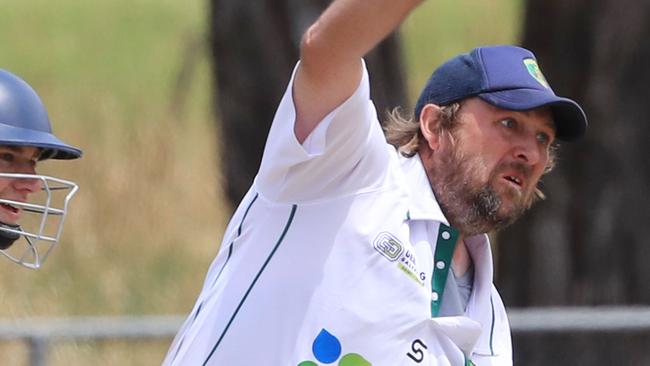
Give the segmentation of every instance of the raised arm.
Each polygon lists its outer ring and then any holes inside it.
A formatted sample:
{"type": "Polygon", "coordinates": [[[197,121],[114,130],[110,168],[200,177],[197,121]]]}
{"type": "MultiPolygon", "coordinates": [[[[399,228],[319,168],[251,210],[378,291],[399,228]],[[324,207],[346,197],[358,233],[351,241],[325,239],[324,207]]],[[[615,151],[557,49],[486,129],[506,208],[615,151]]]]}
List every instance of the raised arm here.
{"type": "Polygon", "coordinates": [[[301,43],[300,56],[301,60],[294,80],[293,97],[297,112],[294,132],[299,142],[303,142],[321,120],[332,110],[344,101],[353,93],[361,78],[361,58],[401,23],[411,10],[421,3],[421,0],[335,0],[305,33],[301,43]]]}

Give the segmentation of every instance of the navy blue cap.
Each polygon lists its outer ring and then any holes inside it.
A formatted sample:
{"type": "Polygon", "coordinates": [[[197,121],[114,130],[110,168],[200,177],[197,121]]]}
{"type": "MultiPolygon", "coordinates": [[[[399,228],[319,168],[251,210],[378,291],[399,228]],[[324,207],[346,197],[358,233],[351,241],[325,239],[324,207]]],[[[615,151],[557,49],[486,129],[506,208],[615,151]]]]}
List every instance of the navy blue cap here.
{"type": "Polygon", "coordinates": [[[443,106],[471,97],[478,97],[490,104],[502,109],[521,111],[548,106],[552,111],[556,128],[556,135],[558,139],[569,141],[575,140],[584,135],[587,125],[587,118],[581,107],[573,100],[557,96],[548,84],[542,73],[532,52],[522,47],[507,46],[488,46],[476,48],[469,52],[453,58],[442,65],[433,72],[416,103],[415,116],[419,117],[423,107],[430,103],[443,106]]]}

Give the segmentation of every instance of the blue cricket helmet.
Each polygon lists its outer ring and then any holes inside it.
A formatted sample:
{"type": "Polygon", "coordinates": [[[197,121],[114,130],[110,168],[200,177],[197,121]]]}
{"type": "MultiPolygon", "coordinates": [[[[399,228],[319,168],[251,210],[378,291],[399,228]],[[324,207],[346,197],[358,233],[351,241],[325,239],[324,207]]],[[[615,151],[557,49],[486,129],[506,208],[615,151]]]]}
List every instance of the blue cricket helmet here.
{"type": "Polygon", "coordinates": [[[47,112],[40,98],[31,86],[15,75],[5,70],[0,69],[0,145],[38,147],[43,149],[42,159],[75,159],[81,157],[82,153],[80,149],[67,144],[53,135],[47,112]]]}

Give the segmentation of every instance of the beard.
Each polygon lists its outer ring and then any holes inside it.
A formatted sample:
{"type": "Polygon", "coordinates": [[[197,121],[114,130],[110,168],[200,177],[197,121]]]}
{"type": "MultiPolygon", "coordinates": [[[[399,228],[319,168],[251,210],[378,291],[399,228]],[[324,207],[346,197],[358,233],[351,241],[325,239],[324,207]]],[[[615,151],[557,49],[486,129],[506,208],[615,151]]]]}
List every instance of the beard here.
{"type": "Polygon", "coordinates": [[[449,153],[439,152],[443,157],[439,159],[440,164],[427,172],[436,198],[445,216],[451,225],[465,235],[469,236],[501,230],[514,222],[530,208],[537,198],[534,192],[536,182],[529,183],[529,188],[522,187],[518,190],[509,186],[500,189],[497,184],[505,170],[515,170],[524,177],[526,182],[530,181],[531,170],[528,166],[519,162],[501,163],[495,166],[490,173],[482,156],[463,154],[461,143],[451,147],[449,153]]]}

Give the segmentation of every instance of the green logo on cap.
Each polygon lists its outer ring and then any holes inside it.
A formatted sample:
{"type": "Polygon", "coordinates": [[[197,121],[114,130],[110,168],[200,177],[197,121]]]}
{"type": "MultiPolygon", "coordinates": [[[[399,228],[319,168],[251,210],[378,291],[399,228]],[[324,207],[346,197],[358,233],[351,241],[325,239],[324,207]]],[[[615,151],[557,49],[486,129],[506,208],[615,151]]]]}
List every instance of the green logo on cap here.
{"type": "Polygon", "coordinates": [[[550,88],[550,87],[546,79],[542,73],[535,59],[527,58],[529,59],[524,59],[523,61],[530,75],[534,78],[541,84],[546,88],[550,88]]]}

